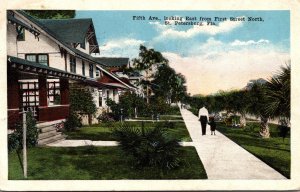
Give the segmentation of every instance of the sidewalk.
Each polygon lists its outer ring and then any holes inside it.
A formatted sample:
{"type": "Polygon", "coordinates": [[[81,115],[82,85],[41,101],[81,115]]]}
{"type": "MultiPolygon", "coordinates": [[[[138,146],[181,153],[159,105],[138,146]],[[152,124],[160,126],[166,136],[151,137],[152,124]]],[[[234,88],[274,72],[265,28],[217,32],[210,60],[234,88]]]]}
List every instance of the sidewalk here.
{"type": "Polygon", "coordinates": [[[181,113],[184,120],[187,128],[193,141],[193,143],[202,162],[207,173],[208,179],[286,179],[285,177],[269,166],[244,149],[232,141],[222,134],[216,130],[216,135],[210,135],[210,126],[207,127],[207,135],[202,136],[201,131],[201,126],[199,122],[197,117],[189,111],[185,109],[181,109],[181,113]]]}

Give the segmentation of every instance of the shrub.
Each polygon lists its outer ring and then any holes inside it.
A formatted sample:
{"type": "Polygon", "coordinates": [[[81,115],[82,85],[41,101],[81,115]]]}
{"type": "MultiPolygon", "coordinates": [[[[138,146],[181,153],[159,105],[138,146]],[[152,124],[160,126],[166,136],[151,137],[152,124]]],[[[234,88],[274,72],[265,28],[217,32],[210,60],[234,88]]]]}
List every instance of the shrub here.
{"type": "MultiPolygon", "coordinates": [[[[31,112],[28,112],[26,115],[26,126],[27,124],[26,131],[26,144],[28,147],[32,147],[37,145],[38,141],[38,129],[36,126],[36,121],[31,112]]],[[[22,147],[23,137],[23,126],[22,122],[18,122],[20,123],[17,123],[15,132],[12,133],[8,135],[8,150],[10,151],[21,148],[22,147]]]]}
{"type": "Polygon", "coordinates": [[[10,152],[16,149],[19,149],[21,145],[20,141],[21,142],[20,138],[21,140],[19,133],[15,132],[8,135],[8,151],[10,152]]]}
{"type": "Polygon", "coordinates": [[[175,122],[169,121],[165,121],[161,123],[162,125],[162,127],[167,128],[174,129],[175,127],[175,122]]]}
{"type": "Polygon", "coordinates": [[[179,144],[177,140],[171,138],[166,134],[165,129],[160,126],[156,126],[155,128],[147,128],[145,129],[142,124],[142,128],[132,127],[125,123],[114,130],[113,134],[115,138],[119,143],[122,149],[126,155],[133,157],[135,165],[139,167],[149,166],[152,167],[157,167],[165,169],[171,169],[179,166],[180,161],[179,156],[179,144]]]}
{"type": "Polygon", "coordinates": [[[278,125],[278,135],[280,138],[281,136],[283,140],[284,142],[284,140],[287,136],[289,131],[289,127],[285,125],[278,125]]]}
{"type": "Polygon", "coordinates": [[[81,118],[76,114],[72,112],[71,112],[68,117],[65,123],[64,124],[64,129],[67,131],[73,131],[77,128],[78,128],[82,127],[81,118]]]}
{"type": "Polygon", "coordinates": [[[97,118],[97,119],[99,122],[100,124],[100,122],[104,123],[113,122],[114,120],[112,116],[113,115],[106,112],[102,112],[97,118]]]}

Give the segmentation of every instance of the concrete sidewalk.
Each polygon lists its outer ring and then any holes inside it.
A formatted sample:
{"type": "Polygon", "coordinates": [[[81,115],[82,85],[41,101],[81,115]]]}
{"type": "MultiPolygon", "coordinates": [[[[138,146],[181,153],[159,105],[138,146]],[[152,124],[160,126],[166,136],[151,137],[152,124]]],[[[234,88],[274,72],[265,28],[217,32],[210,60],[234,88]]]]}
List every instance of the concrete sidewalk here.
{"type": "Polygon", "coordinates": [[[82,140],[63,140],[55,143],[47,144],[47,146],[58,147],[71,147],[88,146],[116,146],[119,144],[115,141],[100,141],[82,140]]]}
{"type": "Polygon", "coordinates": [[[193,141],[192,145],[194,145],[207,173],[208,179],[286,179],[285,177],[269,166],[247,151],[232,141],[222,134],[216,130],[216,135],[210,135],[210,128],[208,125],[206,135],[202,136],[201,131],[201,126],[199,121],[197,117],[189,111],[185,109],[181,109],[181,113],[184,120],[187,128],[193,141]]]}
{"type": "MultiPolygon", "coordinates": [[[[100,141],[82,140],[63,140],[53,143],[47,144],[47,146],[56,147],[71,147],[88,146],[100,146],[105,147],[105,146],[109,147],[114,146],[118,146],[118,142],[116,141],[100,141]]],[[[180,142],[178,143],[182,146],[194,146],[193,142],[180,142]]]]}

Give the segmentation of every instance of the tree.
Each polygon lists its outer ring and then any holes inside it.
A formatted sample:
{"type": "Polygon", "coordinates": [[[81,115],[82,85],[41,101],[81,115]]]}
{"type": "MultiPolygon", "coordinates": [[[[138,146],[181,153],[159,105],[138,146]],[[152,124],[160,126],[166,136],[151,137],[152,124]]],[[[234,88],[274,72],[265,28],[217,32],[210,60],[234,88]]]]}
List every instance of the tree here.
{"type": "Polygon", "coordinates": [[[272,77],[266,84],[266,93],[267,97],[266,110],[267,114],[272,118],[279,118],[281,123],[288,124],[290,117],[290,65],[285,66],[287,67],[282,67],[280,72],[272,77]]]}
{"type": "Polygon", "coordinates": [[[169,102],[167,103],[176,102],[183,99],[186,94],[186,88],[184,85],[186,82],[185,78],[182,74],[178,73],[176,73],[174,69],[165,64],[164,64],[160,66],[159,67],[157,71],[154,75],[154,79],[151,83],[155,85],[155,87],[153,87],[153,91],[157,97],[158,96],[164,98],[169,102]]]}
{"type": "Polygon", "coordinates": [[[93,96],[91,92],[92,91],[87,88],[82,86],[77,85],[73,85],[70,89],[70,111],[80,115],[88,115],[89,119],[89,124],[91,124],[91,119],[92,115],[96,112],[97,109],[95,104],[93,100],[93,96]]]}
{"type": "Polygon", "coordinates": [[[249,107],[248,109],[249,113],[258,117],[260,117],[261,122],[260,123],[260,135],[264,138],[268,138],[270,137],[270,133],[268,123],[269,116],[267,112],[266,111],[266,107],[265,107],[267,102],[266,91],[266,85],[264,84],[256,83],[255,82],[249,92],[249,107]]]}
{"type": "Polygon", "coordinates": [[[140,44],[140,48],[139,57],[134,59],[133,60],[133,64],[136,69],[140,71],[145,71],[146,85],[146,95],[147,103],[149,103],[149,84],[148,82],[151,77],[150,71],[151,73],[152,69],[152,66],[156,64],[168,64],[168,60],[162,56],[162,55],[160,52],[156,51],[153,49],[147,49],[145,46],[141,45],[140,44]]]}
{"type": "Polygon", "coordinates": [[[75,16],[75,10],[26,10],[25,12],[34,17],[38,19],[63,19],[74,18],[75,16]]]}

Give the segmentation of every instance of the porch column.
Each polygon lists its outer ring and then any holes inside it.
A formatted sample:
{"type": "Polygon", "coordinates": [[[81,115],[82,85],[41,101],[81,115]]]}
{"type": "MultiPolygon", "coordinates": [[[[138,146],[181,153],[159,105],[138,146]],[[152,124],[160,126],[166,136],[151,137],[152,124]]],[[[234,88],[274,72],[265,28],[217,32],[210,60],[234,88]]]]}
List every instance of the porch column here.
{"type": "Polygon", "coordinates": [[[47,81],[45,76],[39,76],[38,80],[39,90],[39,106],[48,106],[48,104],[47,99],[48,101],[47,94],[47,81]]]}
{"type": "Polygon", "coordinates": [[[8,109],[18,109],[19,111],[20,103],[19,85],[18,83],[18,74],[19,73],[15,72],[8,71],[8,78],[7,95],[8,109]]]}
{"type": "Polygon", "coordinates": [[[19,73],[8,70],[7,77],[7,98],[8,114],[7,112],[8,118],[8,127],[9,129],[13,129],[15,128],[14,126],[20,119],[19,113],[20,103],[20,96],[18,78],[18,74],[19,73]]]}
{"type": "Polygon", "coordinates": [[[61,101],[61,105],[65,105],[69,104],[69,83],[68,79],[60,79],[60,87],[61,101]]]}

